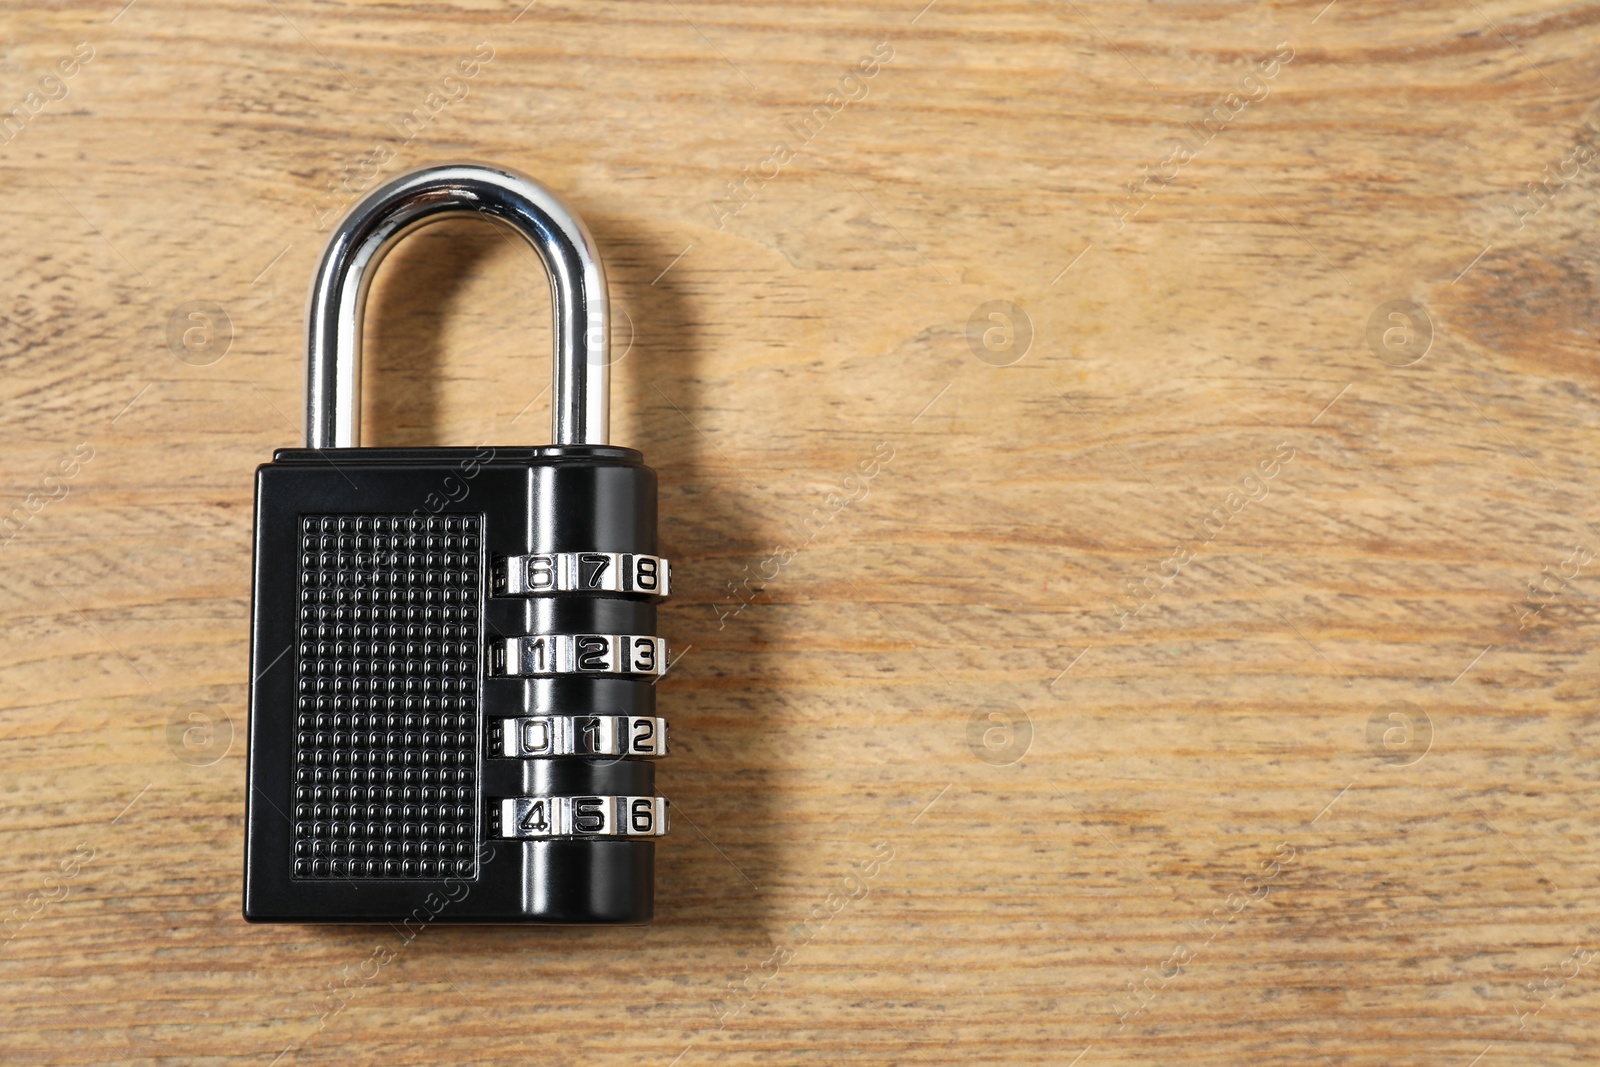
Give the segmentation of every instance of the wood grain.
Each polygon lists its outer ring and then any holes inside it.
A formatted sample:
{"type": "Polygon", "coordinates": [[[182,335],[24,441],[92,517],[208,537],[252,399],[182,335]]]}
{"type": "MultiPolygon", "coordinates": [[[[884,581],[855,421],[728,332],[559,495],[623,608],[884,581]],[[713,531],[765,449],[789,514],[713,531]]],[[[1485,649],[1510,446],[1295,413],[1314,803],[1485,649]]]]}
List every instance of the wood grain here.
{"type": "MultiPolygon", "coordinates": [[[[5,3],[0,110],[22,109],[0,150],[7,190],[0,373],[0,628],[0,1062],[23,1064],[1277,1064],[1592,1064],[1600,1054],[1597,645],[1600,218],[1597,4],[1475,2],[1080,3],[455,0],[5,3]],[[660,776],[678,816],[659,860],[657,923],[642,930],[432,929],[407,944],[390,928],[249,927],[239,919],[252,468],[299,433],[303,299],[329,211],[386,173],[458,156],[500,161],[539,176],[584,215],[604,252],[619,315],[614,440],[641,448],[661,475],[663,538],[678,571],[663,630],[683,656],[661,693],[676,745],[660,776]],[[222,307],[230,325],[180,343],[193,301],[222,307]],[[844,479],[874,453],[893,456],[864,484],[844,479]]],[[[453,224],[415,238],[386,263],[370,306],[366,427],[372,445],[543,441],[548,287],[530,256],[488,226],[453,224]]]]}

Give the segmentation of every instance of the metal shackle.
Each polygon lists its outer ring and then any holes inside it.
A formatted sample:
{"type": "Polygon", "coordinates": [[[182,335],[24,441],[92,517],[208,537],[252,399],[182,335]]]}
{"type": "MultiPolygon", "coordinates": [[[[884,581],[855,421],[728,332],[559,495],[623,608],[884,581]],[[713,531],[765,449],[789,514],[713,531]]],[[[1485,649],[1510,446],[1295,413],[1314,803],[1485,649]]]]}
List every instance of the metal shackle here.
{"type": "Polygon", "coordinates": [[[554,357],[552,367],[552,444],[607,444],[609,393],[609,315],[606,279],[594,241],[582,221],[543,185],[512,169],[482,164],[456,163],[423,168],[398,176],[357,202],[334,229],[316,272],[308,300],[306,446],[317,449],[359,446],[362,323],[368,288],[377,265],[402,237],[422,226],[451,217],[482,216],[507,222],[529,242],[544,264],[550,280],[554,322],[554,357]]]}

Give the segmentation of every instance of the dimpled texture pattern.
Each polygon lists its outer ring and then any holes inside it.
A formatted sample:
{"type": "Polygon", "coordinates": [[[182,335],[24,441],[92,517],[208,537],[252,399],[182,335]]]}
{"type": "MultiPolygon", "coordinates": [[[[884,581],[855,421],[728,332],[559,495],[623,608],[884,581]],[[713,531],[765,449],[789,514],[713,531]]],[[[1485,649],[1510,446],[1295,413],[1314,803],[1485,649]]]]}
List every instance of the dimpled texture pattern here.
{"type": "Polygon", "coordinates": [[[478,820],[474,786],[478,764],[482,551],[480,515],[321,515],[302,518],[293,874],[298,878],[426,878],[475,876],[478,820]]]}

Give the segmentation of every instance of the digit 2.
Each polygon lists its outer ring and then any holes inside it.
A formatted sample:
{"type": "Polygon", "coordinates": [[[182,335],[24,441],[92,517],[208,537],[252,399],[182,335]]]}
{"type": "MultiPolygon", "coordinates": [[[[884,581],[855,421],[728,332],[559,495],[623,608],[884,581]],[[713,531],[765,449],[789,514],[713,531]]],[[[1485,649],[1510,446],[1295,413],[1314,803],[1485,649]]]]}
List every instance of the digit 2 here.
{"type": "Polygon", "coordinates": [[[610,640],[604,636],[589,635],[576,638],[577,656],[577,669],[581,671],[606,671],[609,667],[610,640]]]}

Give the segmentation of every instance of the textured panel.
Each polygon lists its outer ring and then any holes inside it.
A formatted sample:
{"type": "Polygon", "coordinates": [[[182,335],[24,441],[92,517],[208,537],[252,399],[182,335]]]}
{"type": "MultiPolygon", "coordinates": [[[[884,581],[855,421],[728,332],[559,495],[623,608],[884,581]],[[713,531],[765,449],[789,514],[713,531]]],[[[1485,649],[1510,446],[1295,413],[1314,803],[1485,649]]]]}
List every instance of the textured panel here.
{"type": "Polygon", "coordinates": [[[301,545],[294,875],[303,878],[369,878],[469,876],[475,875],[478,816],[473,787],[477,775],[482,554],[479,516],[304,516],[301,545]]]}

